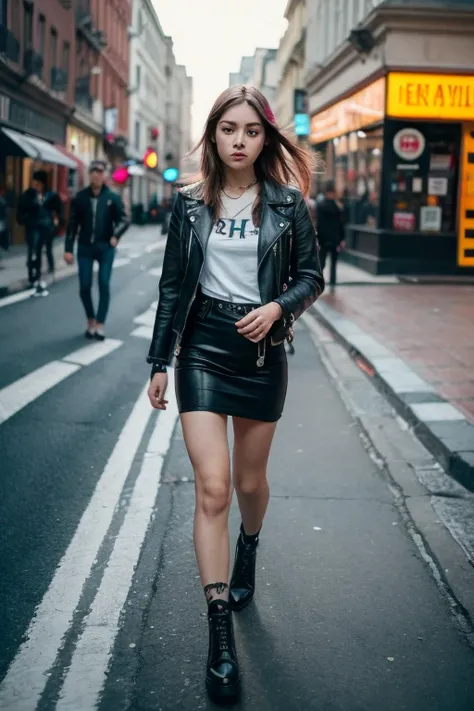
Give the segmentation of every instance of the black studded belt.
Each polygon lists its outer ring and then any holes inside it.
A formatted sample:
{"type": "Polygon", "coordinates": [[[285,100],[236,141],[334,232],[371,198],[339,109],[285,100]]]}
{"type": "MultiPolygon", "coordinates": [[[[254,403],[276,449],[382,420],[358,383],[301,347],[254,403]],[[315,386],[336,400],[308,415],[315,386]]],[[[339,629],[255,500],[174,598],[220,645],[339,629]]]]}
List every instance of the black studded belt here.
{"type": "Polygon", "coordinates": [[[238,316],[244,316],[257,308],[259,308],[260,304],[247,304],[231,302],[226,301],[207,296],[201,292],[198,296],[197,299],[200,305],[204,306],[205,303],[209,309],[215,308],[215,309],[229,312],[238,316]]]}

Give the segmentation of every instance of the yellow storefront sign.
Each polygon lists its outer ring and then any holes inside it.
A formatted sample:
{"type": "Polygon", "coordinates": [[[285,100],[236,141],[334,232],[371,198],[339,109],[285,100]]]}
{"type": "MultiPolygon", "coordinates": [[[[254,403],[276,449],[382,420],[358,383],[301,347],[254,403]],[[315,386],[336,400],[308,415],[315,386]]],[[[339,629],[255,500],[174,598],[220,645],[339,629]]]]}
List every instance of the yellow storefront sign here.
{"type": "Polygon", "coordinates": [[[390,72],[388,76],[387,105],[387,116],[401,118],[455,120],[474,120],[474,76],[390,72]]]}
{"type": "Polygon", "coordinates": [[[310,140],[312,144],[317,144],[335,137],[366,127],[383,120],[385,109],[385,79],[383,76],[364,88],[312,117],[310,140]]]}

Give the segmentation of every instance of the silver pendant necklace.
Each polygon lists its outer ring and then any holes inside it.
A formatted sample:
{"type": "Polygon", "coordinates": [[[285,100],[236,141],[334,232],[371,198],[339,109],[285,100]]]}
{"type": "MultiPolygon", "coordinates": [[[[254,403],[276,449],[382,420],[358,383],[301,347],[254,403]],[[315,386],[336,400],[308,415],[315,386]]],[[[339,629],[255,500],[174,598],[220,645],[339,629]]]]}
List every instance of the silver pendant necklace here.
{"type": "Polygon", "coordinates": [[[241,194],[235,197],[230,195],[226,192],[224,188],[222,188],[222,191],[229,199],[236,200],[240,198],[244,195],[244,193],[257,184],[257,179],[256,179],[250,183],[246,186],[239,186],[238,189],[243,191],[241,194]]]}

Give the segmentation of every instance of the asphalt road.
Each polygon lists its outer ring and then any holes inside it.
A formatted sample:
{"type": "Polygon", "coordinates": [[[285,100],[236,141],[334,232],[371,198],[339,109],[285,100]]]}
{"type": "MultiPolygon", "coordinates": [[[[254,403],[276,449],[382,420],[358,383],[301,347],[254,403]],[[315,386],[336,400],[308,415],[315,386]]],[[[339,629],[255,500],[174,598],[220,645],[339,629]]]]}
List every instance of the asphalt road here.
{"type": "MultiPolygon", "coordinates": [[[[160,238],[154,230],[130,233],[122,247],[123,264],[113,274],[113,296],[106,344],[97,346],[83,341],[83,317],[74,276],[54,285],[49,296],[0,307],[1,352],[0,357],[0,602],[0,709],[7,711],[162,711],[212,709],[204,691],[203,674],[207,649],[207,621],[192,545],[193,483],[173,401],[166,415],[150,412],[144,394],[148,373],[145,359],[162,254],[160,238]]],[[[305,327],[298,328],[296,355],[290,359],[290,386],[286,409],[277,434],[270,465],[271,501],[259,548],[258,589],[254,604],[234,619],[244,687],[238,709],[266,711],[470,711],[474,708],[474,653],[399,512],[391,491],[334,386],[305,327]]],[[[239,523],[236,507],[231,511],[234,539],[239,523]]]]}

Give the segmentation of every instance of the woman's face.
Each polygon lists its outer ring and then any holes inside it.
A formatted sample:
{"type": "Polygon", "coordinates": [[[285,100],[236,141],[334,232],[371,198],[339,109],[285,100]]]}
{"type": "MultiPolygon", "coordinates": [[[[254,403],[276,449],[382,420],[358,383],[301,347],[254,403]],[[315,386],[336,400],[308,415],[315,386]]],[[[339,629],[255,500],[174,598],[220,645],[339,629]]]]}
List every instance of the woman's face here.
{"type": "Polygon", "coordinates": [[[258,114],[246,101],[228,109],[221,117],[217,124],[215,138],[219,157],[226,166],[235,170],[242,170],[247,169],[254,164],[263,148],[265,140],[265,133],[263,124],[258,114]]]}

